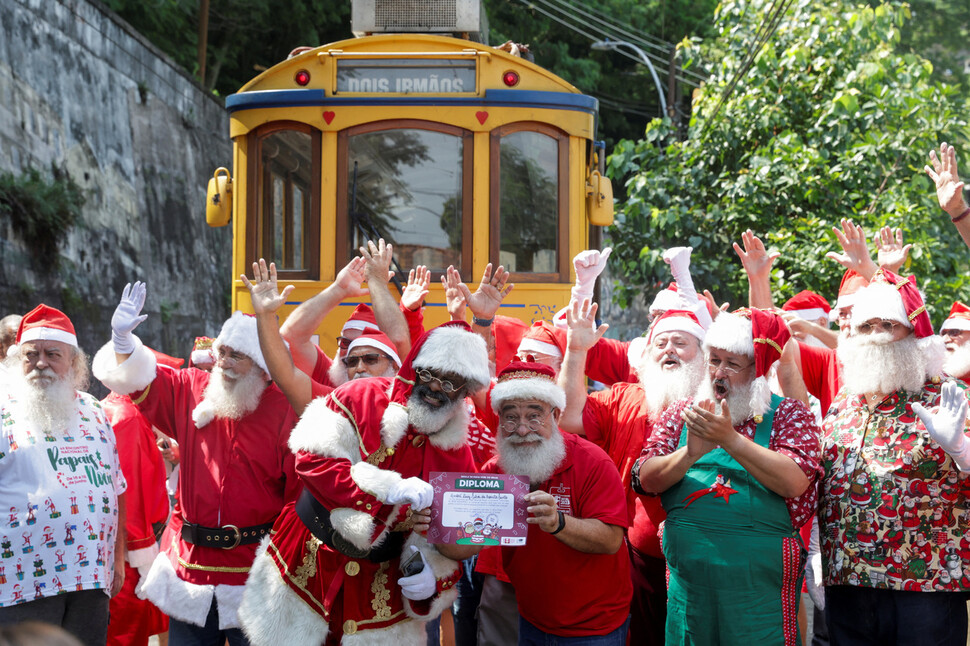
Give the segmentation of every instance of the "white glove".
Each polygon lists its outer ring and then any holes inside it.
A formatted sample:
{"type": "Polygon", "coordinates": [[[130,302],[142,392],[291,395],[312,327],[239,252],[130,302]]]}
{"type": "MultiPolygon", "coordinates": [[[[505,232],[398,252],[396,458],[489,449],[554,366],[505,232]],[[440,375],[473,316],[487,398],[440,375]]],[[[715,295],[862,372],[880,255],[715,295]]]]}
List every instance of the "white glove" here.
{"type": "Polygon", "coordinates": [[[146,299],[146,285],[140,281],[133,284],[126,284],[120,301],[114,312],[111,320],[112,332],[112,340],[115,352],[119,354],[131,354],[135,347],[132,332],[140,323],[147,319],[147,315],[140,315],[146,299]]]}
{"type": "Polygon", "coordinates": [[[692,247],[674,247],[665,250],[662,256],[663,260],[671,266],[671,272],[675,280],[679,283],[683,275],[689,273],[690,262],[692,247]]]}
{"type": "MultiPolygon", "coordinates": [[[[418,553],[424,565],[422,571],[417,574],[410,576],[401,578],[398,580],[403,596],[414,601],[418,601],[430,598],[435,594],[436,588],[436,579],[423,554],[418,553]]],[[[410,548],[414,551],[419,551],[413,544],[410,548]]]]}
{"type": "Polygon", "coordinates": [[[954,382],[948,381],[942,385],[939,409],[935,413],[931,413],[918,403],[912,404],[912,410],[919,417],[930,436],[945,452],[949,454],[960,471],[970,471],[970,444],[965,435],[968,404],[964,391],[954,382]]]}
{"type": "Polygon", "coordinates": [[[411,477],[402,480],[392,487],[386,498],[385,502],[389,504],[399,504],[408,503],[416,510],[425,509],[431,506],[434,491],[430,484],[416,477],[411,477]]]}
{"type": "Polygon", "coordinates": [[[605,268],[607,260],[613,250],[608,246],[601,252],[597,250],[585,250],[576,255],[573,260],[573,264],[576,271],[576,283],[572,291],[572,297],[581,302],[586,299],[591,299],[593,295],[593,289],[597,278],[605,268]]]}

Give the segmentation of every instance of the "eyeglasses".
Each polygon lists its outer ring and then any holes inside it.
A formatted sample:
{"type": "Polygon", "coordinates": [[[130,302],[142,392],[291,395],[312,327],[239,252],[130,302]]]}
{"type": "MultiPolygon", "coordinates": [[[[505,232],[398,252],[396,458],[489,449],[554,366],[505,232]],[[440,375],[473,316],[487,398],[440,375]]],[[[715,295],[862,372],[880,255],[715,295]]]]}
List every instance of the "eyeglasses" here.
{"type": "Polygon", "coordinates": [[[543,413],[536,412],[527,414],[524,418],[516,415],[507,415],[502,418],[499,425],[501,429],[508,434],[515,433],[523,424],[532,432],[539,430],[553,410],[551,409],[543,413]]]}
{"type": "Polygon", "coordinates": [[[424,369],[420,369],[415,371],[421,383],[437,382],[442,391],[449,394],[457,391],[463,388],[466,384],[463,383],[457,386],[450,381],[441,379],[432,374],[430,371],[424,369]]]}
{"type": "Polygon", "coordinates": [[[708,367],[715,372],[719,370],[728,375],[731,376],[744,370],[753,365],[753,362],[745,366],[738,366],[735,364],[718,359],[710,358],[707,363],[708,367]]]}
{"type": "Polygon", "coordinates": [[[339,349],[344,350],[348,350],[352,339],[342,336],[338,336],[336,339],[339,349]]]}
{"type": "Polygon", "coordinates": [[[968,331],[955,328],[951,328],[940,331],[940,335],[944,337],[959,338],[963,336],[963,334],[968,331]]]}
{"type": "Polygon", "coordinates": [[[378,353],[368,353],[360,355],[341,358],[342,363],[349,369],[356,368],[359,362],[362,361],[367,366],[373,366],[382,358],[390,359],[389,355],[378,353]]]}
{"type": "Polygon", "coordinates": [[[869,334],[874,331],[879,332],[883,332],[889,334],[893,334],[896,328],[902,324],[894,321],[884,320],[880,320],[875,322],[868,321],[857,326],[856,330],[863,334],[869,334]]]}

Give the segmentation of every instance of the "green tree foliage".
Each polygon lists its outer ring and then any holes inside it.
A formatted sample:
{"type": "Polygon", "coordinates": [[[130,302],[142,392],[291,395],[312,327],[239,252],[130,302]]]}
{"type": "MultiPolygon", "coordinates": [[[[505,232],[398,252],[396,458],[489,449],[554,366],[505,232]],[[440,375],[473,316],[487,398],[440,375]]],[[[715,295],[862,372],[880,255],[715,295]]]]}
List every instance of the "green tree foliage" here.
{"type": "Polygon", "coordinates": [[[37,265],[46,269],[57,268],[59,261],[59,248],[69,231],[80,218],[85,198],[84,192],[63,169],[53,166],[50,178],[43,176],[37,169],[29,168],[24,174],[17,176],[11,173],[0,173],[0,219],[9,219],[15,232],[22,238],[34,255],[37,265]]]}
{"type": "Polygon", "coordinates": [[[766,16],[771,0],[732,0],[722,3],[716,16],[719,36],[707,45],[685,43],[683,54],[690,59],[717,53],[710,83],[696,95],[688,140],[677,141],[668,121],[653,120],[641,141],[621,141],[610,158],[608,170],[617,185],[625,181],[627,199],[618,206],[617,222],[611,230],[614,274],[624,277],[616,292],[622,306],[643,290],[651,294],[670,277],[660,255],[666,246],[692,245],[695,282],[736,306],[746,304],[746,281],[732,246],[749,227],[782,253],[772,274],[776,303],[807,287],[833,300],[843,268],[823,256],[839,247],[831,228],[843,217],[853,218],[871,233],[884,224],[900,226],[915,246],[906,270],[915,274],[937,314],[956,297],[968,297],[967,250],[936,202],[933,184],[922,170],[930,151],[944,139],[966,152],[967,133],[966,110],[956,91],[933,80],[931,63],[899,47],[900,30],[910,16],[907,5],[885,3],[874,8],[796,0],[752,65],[717,111],[730,79],[739,71],[766,16]]]}

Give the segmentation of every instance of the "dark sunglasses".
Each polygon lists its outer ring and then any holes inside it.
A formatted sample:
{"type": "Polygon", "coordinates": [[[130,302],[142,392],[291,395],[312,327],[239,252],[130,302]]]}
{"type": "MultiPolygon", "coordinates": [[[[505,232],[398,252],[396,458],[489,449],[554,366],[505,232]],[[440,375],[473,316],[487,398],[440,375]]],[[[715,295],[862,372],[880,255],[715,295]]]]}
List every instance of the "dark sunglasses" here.
{"type": "Polygon", "coordinates": [[[349,370],[357,367],[358,363],[362,360],[366,366],[373,366],[382,358],[390,359],[389,355],[378,353],[369,353],[361,355],[346,357],[340,359],[349,370]]]}
{"type": "Polygon", "coordinates": [[[338,346],[341,350],[347,350],[353,340],[343,336],[337,336],[336,339],[338,346]]]}

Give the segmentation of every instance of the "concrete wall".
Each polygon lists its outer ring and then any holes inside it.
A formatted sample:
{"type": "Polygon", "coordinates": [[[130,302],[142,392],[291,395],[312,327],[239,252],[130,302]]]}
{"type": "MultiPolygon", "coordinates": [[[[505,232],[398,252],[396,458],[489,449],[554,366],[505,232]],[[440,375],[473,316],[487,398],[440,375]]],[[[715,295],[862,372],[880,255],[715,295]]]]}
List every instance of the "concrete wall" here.
{"type": "Polygon", "coordinates": [[[90,0],[0,0],[0,172],[20,173],[31,166],[50,176],[52,164],[64,169],[86,192],[82,221],[72,228],[60,251],[59,265],[32,252],[14,233],[9,221],[0,217],[0,315],[27,311],[40,302],[63,308],[75,324],[82,347],[91,353],[110,337],[110,317],[126,281],[143,280],[148,283],[147,320],[138,330],[145,342],[173,355],[187,357],[194,335],[215,335],[229,311],[231,241],[229,227],[214,230],[205,225],[205,186],[216,167],[232,165],[227,116],[222,103],[101,4],[90,0]]]}

